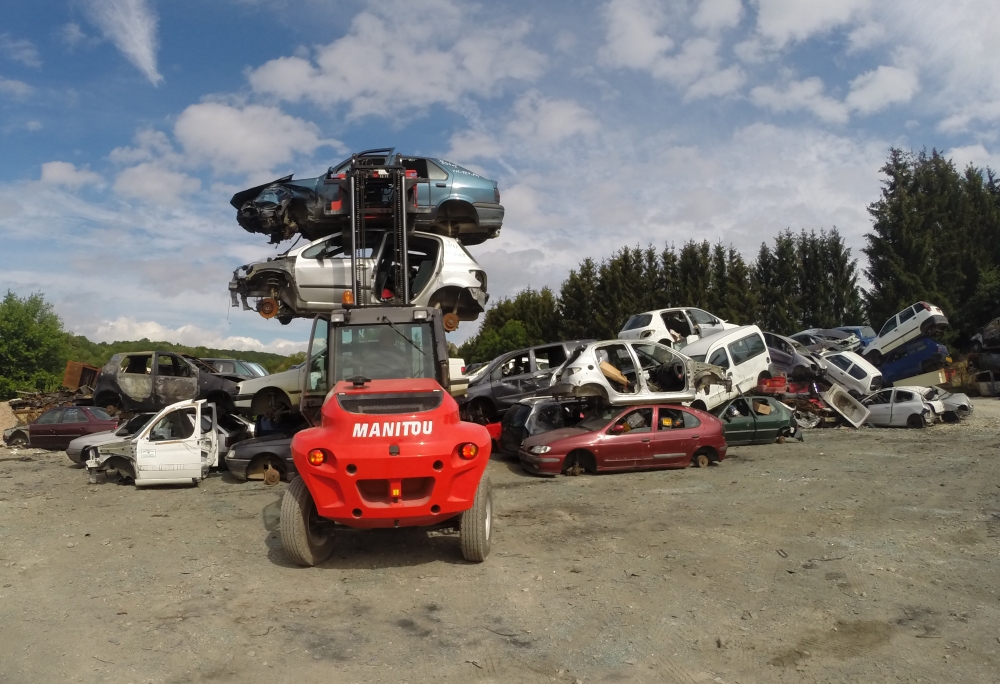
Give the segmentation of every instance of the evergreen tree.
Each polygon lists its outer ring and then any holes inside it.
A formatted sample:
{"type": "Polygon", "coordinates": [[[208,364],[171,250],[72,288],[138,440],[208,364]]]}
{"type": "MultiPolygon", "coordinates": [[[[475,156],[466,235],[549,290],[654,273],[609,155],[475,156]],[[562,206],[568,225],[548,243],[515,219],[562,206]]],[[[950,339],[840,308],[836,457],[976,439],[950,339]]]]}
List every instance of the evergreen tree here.
{"type": "Polygon", "coordinates": [[[559,329],[562,339],[569,340],[590,338],[597,336],[597,328],[594,323],[594,316],[597,294],[597,266],[591,258],[586,258],[580,265],[578,270],[572,270],[562,284],[558,301],[559,329]]]}

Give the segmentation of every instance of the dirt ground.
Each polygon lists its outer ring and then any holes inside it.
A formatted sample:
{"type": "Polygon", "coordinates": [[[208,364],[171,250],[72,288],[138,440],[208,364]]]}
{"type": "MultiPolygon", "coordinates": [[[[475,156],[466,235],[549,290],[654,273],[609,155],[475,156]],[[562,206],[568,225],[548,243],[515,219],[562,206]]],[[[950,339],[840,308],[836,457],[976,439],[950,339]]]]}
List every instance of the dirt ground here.
{"type": "Polygon", "coordinates": [[[291,567],[276,533],[282,490],[214,475],[197,487],[147,490],[108,484],[92,485],[63,453],[0,449],[0,682],[679,682],[1000,682],[1000,453],[1000,402],[981,398],[967,423],[920,430],[813,430],[803,443],[733,448],[721,467],[538,480],[497,459],[490,466],[498,512],[492,556],[480,566],[462,561],[457,536],[416,531],[384,531],[344,535],[338,552],[322,568],[291,567]]]}

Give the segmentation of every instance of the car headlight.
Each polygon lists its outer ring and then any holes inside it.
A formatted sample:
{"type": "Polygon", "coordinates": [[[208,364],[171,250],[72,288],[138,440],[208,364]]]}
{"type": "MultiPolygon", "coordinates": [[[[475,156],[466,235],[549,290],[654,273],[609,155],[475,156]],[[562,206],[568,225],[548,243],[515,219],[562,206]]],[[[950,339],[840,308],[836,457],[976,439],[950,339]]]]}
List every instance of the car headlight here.
{"type": "Polygon", "coordinates": [[[530,448],[529,452],[533,454],[543,454],[549,452],[552,448],[549,446],[535,446],[530,448]]]}

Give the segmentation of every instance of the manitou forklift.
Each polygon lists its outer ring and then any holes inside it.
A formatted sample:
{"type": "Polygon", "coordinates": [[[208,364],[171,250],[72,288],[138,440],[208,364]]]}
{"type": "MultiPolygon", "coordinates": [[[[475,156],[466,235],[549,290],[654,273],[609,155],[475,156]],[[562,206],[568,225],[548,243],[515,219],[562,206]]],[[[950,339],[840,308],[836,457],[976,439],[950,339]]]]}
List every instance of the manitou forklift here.
{"type": "Polygon", "coordinates": [[[299,408],[313,426],[295,434],[291,446],[298,477],[292,480],[282,499],[280,533],[284,548],[293,561],[307,567],[323,562],[332,553],[338,530],[409,527],[458,528],[464,558],[479,563],[489,555],[492,533],[492,488],[486,469],[491,454],[491,439],[485,427],[460,421],[458,405],[446,389],[450,382],[445,332],[455,322],[439,309],[411,306],[405,202],[406,171],[398,156],[376,166],[368,159],[353,160],[345,177],[350,182],[353,286],[343,295],[342,309],[314,318],[299,408]],[[357,247],[367,244],[366,232],[375,229],[391,231],[391,260],[377,305],[355,306],[372,277],[357,247]]]}

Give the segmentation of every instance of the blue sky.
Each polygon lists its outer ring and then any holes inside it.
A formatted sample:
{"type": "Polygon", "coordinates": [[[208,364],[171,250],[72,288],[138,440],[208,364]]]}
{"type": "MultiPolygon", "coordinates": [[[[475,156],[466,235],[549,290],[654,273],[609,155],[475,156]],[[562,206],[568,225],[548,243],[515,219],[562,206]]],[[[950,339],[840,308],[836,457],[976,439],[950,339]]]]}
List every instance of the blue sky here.
{"type": "MultiPolygon", "coordinates": [[[[857,253],[870,222],[864,207],[879,196],[879,173],[890,146],[939,148],[956,161],[999,168],[1000,67],[991,48],[1000,32],[1000,4],[979,0],[939,3],[910,0],[715,0],[474,3],[430,0],[366,2],[318,0],[43,0],[6,6],[0,48],[0,291],[44,292],[70,329],[96,340],[153,339],[285,352],[301,348],[308,329],[301,321],[285,326],[228,306],[227,284],[234,268],[277,252],[262,236],[243,232],[228,201],[234,191],[286,174],[316,175],[354,150],[385,146],[449,159],[498,180],[507,214],[501,236],[471,250],[487,271],[494,299],[530,286],[555,286],[587,255],[600,259],[618,247],[706,239],[733,245],[749,257],[778,231],[838,227],[857,253]]],[[[474,332],[477,324],[463,324],[456,341],[474,332]]]]}

